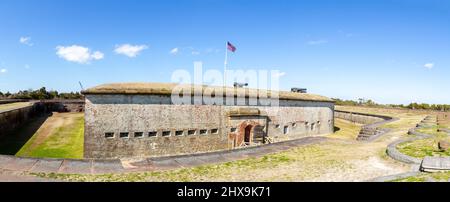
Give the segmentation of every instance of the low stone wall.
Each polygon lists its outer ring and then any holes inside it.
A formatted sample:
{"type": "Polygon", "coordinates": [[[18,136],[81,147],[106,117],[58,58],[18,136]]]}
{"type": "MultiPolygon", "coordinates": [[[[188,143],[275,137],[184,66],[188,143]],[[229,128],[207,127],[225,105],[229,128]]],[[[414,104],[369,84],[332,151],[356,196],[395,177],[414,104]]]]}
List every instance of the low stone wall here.
{"type": "Polygon", "coordinates": [[[423,172],[435,172],[446,171],[450,170],[450,157],[435,157],[427,156],[423,159],[416,158],[408,155],[404,154],[397,150],[397,145],[408,142],[410,142],[422,139],[430,138],[433,136],[427,134],[421,133],[416,131],[416,129],[429,127],[433,127],[437,123],[436,119],[428,115],[427,117],[418,124],[417,124],[416,128],[410,129],[408,132],[409,135],[414,135],[415,137],[402,140],[395,141],[389,145],[386,151],[389,156],[394,159],[405,163],[412,164],[420,165],[419,170],[423,172]]]}
{"type": "Polygon", "coordinates": [[[399,119],[387,116],[371,114],[335,110],[335,118],[339,118],[353,122],[361,124],[366,124],[362,128],[356,140],[363,141],[372,141],[384,134],[388,133],[390,129],[383,129],[378,127],[387,123],[392,122],[399,119]]]}
{"type": "Polygon", "coordinates": [[[335,110],[335,118],[338,118],[361,124],[370,124],[381,121],[385,120],[383,117],[383,116],[368,114],[363,113],[351,112],[345,111],[335,110]]]}
{"type": "Polygon", "coordinates": [[[414,157],[409,156],[398,151],[396,147],[400,144],[407,142],[416,141],[414,140],[424,139],[422,138],[408,138],[410,139],[403,140],[399,140],[392,143],[388,145],[386,152],[387,152],[387,155],[396,160],[404,163],[411,164],[420,164],[422,160],[414,157]]]}
{"type": "MultiPolygon", "coordinates": [[[[398,145],[403,143],[410,142],[431,137],[431,135],[426,134],[418,132],[415,130],[417,129],[425,127],[429,127],[430,126],[425,126],[421,124],[417,124],[416,128],[410,129],[408,132],[409,135],[414,135],[415,137],[404,139],[398,140],[388,145],[388,146],[386,151],[387,155],[396,160],[399,161],[409,164],[416,164],[420,165],[422,163],[422,159],[417,158],[404,154],[397,150],[398,145]]],[[[427,122],[427,121],[431,118],[427,117],[421,123],[427,122]]]]}

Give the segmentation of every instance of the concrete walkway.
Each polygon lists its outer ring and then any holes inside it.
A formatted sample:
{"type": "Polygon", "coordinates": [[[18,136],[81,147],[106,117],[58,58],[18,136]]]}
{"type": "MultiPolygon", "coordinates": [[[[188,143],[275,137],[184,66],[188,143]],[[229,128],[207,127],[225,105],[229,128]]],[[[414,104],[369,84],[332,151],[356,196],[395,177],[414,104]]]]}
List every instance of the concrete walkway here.
{"type": "MultiPolygon", "coordinates": [[[[215,152],[210,153],[186,155],[170,157],[162,157],[133,160],[85,160],[53,159],[23,158],[19,157],[0,155],[0,169],[5,171],[18,172],[47,173],[74,174],[94,174],[117,173],[133,172],[152,171],[164,170],[182,168],[233,161],[253,157],[260,157],[270,153],[274,153],[290,149],[295,147],[323,142],[329,139],[325,137],[307,137],[305,138],[260,146],[258,147],[251,147],[240,149],[215,152]]],[[[0,181],[2,181],[2,176],[0,174],[0,181]]],[[[7,179],[8,175],[3,177],[7,179]]]]}
{"type": "Polygon", "coordinates": [[[48,178],[44,178],[32,176],[24,175],[21,173],[16,172],[12,171],[0,171],[0,182],[60,182],[60,180],[52,179],[48,178]]]}

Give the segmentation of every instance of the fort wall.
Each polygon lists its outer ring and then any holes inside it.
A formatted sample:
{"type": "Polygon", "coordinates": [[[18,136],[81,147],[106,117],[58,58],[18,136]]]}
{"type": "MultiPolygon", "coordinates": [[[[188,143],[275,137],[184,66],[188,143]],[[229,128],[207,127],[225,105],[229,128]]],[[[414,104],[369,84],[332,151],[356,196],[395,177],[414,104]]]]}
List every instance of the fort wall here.
{"type": "Polygon", "coordinates": [[[38,115],[42,109],[40,105],[37,103],[30,103],[28,106],[7,110],[0,112],[0,137],[9,133],[31,118],[38,115]]]}
{"type": "Polygon", "coordinates": [[[196,105],[176,105],[171,102],[171,97],[167,95],[99,94],[87,94],[86,98],[85,113],[85,158],[110,158],[167,156],[207,152],[232,149],[241,147],[246,142],[251,142],[255,145],[289,140],[298,138],[332,133],[334,125],[334,102],[289,100],[279,100],[279,107],[275,107],[259,105],[254,106],[248,105],[248,101],[242,106],[208,105],[204,103],[196,105]],[[250,141],[243,135],[247,129],[252,135],[250,141]]]}

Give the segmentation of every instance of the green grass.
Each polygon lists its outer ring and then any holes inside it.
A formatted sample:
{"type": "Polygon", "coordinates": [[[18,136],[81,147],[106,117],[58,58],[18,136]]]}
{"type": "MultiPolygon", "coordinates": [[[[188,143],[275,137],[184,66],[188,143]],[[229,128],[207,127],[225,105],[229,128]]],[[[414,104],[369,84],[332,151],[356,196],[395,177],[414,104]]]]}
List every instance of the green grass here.
{"type": "Polygon", "coordinates": [[[84,126],[84,117],[77,117],[72,124],[63,127],[59,127],[54,131],[49,136],[43,143],[33,147],[33,144],[36,140],[36,134],[22,147],[16,155],[18,156],[33,157],[60,158],[79,159],[83,159],[84,126]]]}
{"type": "Polygon", "coordinates": [[[435,181],[443,181],[448,182],[450,178],[450,172],[440,172],[436,173],[424,173],[414,176],[393,180],[393,182],[425,182],[430,180],[435,181]]]}
{"type": "Polygon", "coordinates": [[[439,132],[437,131],[440,127],[436,125],[433,126],[424,128],[419,128],[421,129],[415,130],[418,132],[427,134],[436,136],[437,137],[446,137],[447,135],[447,133],[443,132],[439,132]]]}
{"type": "MultiPolygon", "coordinates": [[[[423,158],[427,156],[450,156],[450,151],[442,152],[438,150],[438,140],[433,138],[429,139],[426,139],[418,140],[411,142],[404,143],[397,146],[397,148],[401,153],[418,158],[423,158]]],[[[450,138],[447,139],[449,142],[450,138]]]]}
{"type": "Polygon", "coordinates": [[[432,135],[432,137],[427,139],[415,140],[417,141],[403,143],[397,146],[397,149],[404,154],[418,158],[423,158],[426,156],[450,156],[450,150],[443,152],[439,151],[438,146],[438,142],[442,140],[450,142],[450,137],[445,133],[441,132],[437,132],[438,126],[434,126],[426,128],[421,128],[416,131],[427,134],[432,135]]]}

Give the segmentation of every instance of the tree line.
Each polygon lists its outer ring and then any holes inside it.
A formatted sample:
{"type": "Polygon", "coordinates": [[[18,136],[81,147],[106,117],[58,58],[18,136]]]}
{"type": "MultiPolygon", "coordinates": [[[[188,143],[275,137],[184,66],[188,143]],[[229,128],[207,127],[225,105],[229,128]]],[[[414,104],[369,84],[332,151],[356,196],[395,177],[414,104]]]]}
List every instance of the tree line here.
{"type": "Polygon", "coordinates": [[[0,98],[3,99],[17,99],[36,100],[41,100],[62,99],[82,99],[83,95],[79,92],[74,92],[64,93],[66,92],[59,93],[58,91],[52,90],[49,91],[44,87],[41,88],[36,90],[28,89],[30,90],[21,90],[16,93],[12,93],[8,92],[4,93],[0,91],[0,98]]]}
{"type": "Polygon", "coordinates": [[[353,100],[344,100],[336,98],[333,98],[334,102],[335,100],[336,105],[353,106],[361,106],[376,107],[393,108],[414,109],[427,110],[446,111],[450,111],[450,105],[446,104],[438,104],[416,103],[411,103],[407,105],[399,104],[380,104],[373,101],[374,100],[358,99],[357,101],[353,100]]]}

